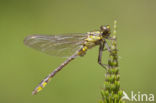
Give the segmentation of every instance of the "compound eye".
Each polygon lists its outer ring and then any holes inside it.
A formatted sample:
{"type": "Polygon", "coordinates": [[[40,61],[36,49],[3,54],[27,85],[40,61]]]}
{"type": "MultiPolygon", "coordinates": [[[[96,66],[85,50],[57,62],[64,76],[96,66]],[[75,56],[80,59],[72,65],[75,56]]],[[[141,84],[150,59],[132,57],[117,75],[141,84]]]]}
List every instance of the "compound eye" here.
{"type": "Polygon", "coordinates": [[[108,25],[105,27],[108,29],[110,29],[110,26],[108,25]]]}
{"type": "Polygon", "coordinates": [[[102,26],[100,27],[101,31],[104,31],[108,28],[106,26],[102,26]]]}
{"type": "Polygon", "coordinates": [[[102,26],[100,27],[101,31],[105,32],[110,31],[110,26],[108,25],[104,26],[102,26]]]}

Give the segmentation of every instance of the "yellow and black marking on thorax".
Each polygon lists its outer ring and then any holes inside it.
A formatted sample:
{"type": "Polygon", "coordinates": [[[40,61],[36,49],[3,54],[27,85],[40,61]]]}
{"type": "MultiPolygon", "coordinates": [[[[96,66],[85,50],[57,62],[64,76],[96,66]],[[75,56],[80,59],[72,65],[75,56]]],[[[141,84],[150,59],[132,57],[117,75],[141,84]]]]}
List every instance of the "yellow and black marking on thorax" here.
{"type": "Polygon", "coordinates": [[[101,30],[100,31],[88,32],[88,37],[85,39],[83,45],[82,43],[83,47],[79,50],[78,55],[81,56],[85,55],[86,51],[91,48],[95,46],[99,45],[100,42],[104,42],[105,38],[108,38],[111,32],[110,31],[110,26],[108,25],[104,26],[101,26],[100,28],[101,30]]]}
{"type": "Polygon", "coordinates": [[[97,31],[93,32],[88,32],[88,37],[85,39],[83,44],[81,45],[83,45],[81,49],[79,50],[78,55],[81,56],[85,55],[86,51],[91,48],[97,45],[103,40],[102,33],[103,32],[97,31]]]}

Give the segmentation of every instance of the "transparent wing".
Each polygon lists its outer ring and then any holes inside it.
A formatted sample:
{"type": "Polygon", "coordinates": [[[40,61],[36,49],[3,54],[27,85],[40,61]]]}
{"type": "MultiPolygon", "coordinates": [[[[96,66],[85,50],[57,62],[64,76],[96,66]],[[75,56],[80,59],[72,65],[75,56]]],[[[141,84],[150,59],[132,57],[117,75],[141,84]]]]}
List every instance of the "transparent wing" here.
{"type": "Polygon", "coordinates": [[[45,53],[51,55],[65,57],[70,56],[75,52],[81,47],[83,42],[84,42],[84,40],[87,36],[87,34],[82,34],[79,33],[75,34],[70,34],[54,35],[31,35],[25,38],[24,43],[26,45],[30,47],[45,53]]]}

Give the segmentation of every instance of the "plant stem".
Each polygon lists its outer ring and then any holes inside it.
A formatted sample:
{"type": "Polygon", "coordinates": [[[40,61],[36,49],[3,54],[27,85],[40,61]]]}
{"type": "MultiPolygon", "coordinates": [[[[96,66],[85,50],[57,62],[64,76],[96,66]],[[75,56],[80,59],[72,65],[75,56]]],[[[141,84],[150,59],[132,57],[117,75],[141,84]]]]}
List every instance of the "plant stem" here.
{"type": "Polygon", "coordinates": [[[123,91],[120,88],[120,77],[118,65],[118,52],[117,45],[116,30],[117,27],[116,26],[117,21],[115,19],[114,24],[114,28],[113,37],[112,37],[110,49],[111,49],[108,60],[108,67],[106,71],[104,85],[103,91],[102,89],[101,93],[102,97],[102,101],[99,102],[101,103],[126,103],[121,99],[123,95],[123,91]]]}

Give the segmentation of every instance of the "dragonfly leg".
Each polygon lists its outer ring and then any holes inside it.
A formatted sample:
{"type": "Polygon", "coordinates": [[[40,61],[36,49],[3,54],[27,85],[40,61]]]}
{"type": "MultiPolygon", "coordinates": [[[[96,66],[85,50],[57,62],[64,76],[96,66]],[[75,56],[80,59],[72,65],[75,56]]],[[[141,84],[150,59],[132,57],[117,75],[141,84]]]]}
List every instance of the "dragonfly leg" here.
{"type": "MultiPolygon", "coordinates": [[[[105,47],[107,47],[103,49],[103,51],[108,50],[111,54],[111,50],[108,44],[107,43],[106,41],[105,43],[105,47]]],[[[119,50],[117,49],[116,49],[117,51],[119,50]]],[[[115,40],[115,39],[114,38],[114,40],[115,40]]]]}
{"type": "Polygon", "coordinates": [[[98,62],[103,68],[107,69],[108,67],[108,65],[102,63],[102,53],[104,49],[105,43],[105,42],[101,43],[100,44],[99,49],[98,62]]]}
{"type": "Polygon", "coordinates": [[[110,37],[106,38],[109,40],[116,40],[116,38],[110,37]]]}
{"type": "Polygon", "coordinates": [[[111,50],[109,46],[106,41],[105,41],[103,45],[104,45],[109,52],[111,52],[111,50]]]}

